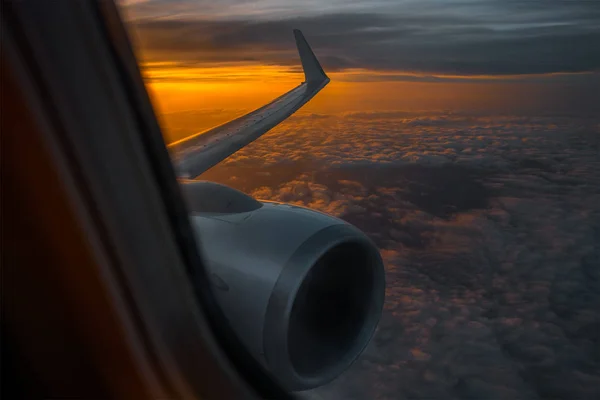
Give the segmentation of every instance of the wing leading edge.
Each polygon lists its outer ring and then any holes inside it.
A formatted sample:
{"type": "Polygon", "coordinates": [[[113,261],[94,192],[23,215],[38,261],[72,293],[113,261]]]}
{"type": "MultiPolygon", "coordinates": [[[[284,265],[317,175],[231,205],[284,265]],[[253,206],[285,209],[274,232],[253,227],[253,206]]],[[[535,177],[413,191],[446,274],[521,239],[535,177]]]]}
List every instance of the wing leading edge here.
{"type": "Polygon", "coordinates": [[[258,138],[294,113],[306,103],[331,81],[325,73],[300,30],[294,30],[295,39],[305,76],[305,82],[266,105],[243,116],[211,129],[188,137],[168,145],[177,176],[181,178],[190,179],[194,178],[258,138]]]}

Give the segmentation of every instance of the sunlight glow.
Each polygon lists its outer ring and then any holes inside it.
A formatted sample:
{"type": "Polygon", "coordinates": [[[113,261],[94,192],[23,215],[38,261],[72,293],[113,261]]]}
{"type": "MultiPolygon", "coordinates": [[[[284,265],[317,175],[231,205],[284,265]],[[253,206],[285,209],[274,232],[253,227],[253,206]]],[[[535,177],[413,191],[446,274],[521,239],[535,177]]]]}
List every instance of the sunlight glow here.
{"type": "MultiPolygon", "coordinates": [[[[498,114],[544,111],[559,105],[561,97],[552,91],[560,90],[560,85],[539,85],[549,80],[557,83],[575,81],[585,78],[585,74],[561,74],[490,76],[425,75],[413,72],[386,71],[376,71],[361,69],[350,69],[339,72],[330,72],[331,82],[326,88],[300,110],[296,114],[336,114],[348,112],[364,112],[388,110],[403,110],[409,112],[479,112],[493,110],[498,114]]],[[[267,103],[295,87],[305,79],[298,67],[294,68],[254,63],[236,63],[206,67],[182,66],[174,62],[143,63],[142,70],[148,90],[164,129],[166,142],[172,142],[213,127],[242,115],[267,103]]]]}

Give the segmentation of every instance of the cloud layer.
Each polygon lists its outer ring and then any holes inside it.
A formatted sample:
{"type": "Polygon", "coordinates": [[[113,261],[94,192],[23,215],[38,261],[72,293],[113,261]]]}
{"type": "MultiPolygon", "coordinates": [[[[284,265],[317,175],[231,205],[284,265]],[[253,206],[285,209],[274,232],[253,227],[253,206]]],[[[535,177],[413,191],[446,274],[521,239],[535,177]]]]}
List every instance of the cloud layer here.
{"type": "Polygon", "coordinates": [[[181,65],[250,61],[286,66],[297,66],[297,60],[291,32],[295,27],[303,30],[328,71],[356,68],[391,71],[414,71],[436,74],[493,75],[596,71],[600,70],[600,53],[596,49],[600,36],[600,3],[593,1],[567,1],[521,2],[490,0],[468,1],[408,1],[400,3],[391,1],[309,2],[298,4],[272,0],[250,4],[244,0],[202,7],[194,2],[182,0],[171,2],[151,0],[131,4],[125,8],[140,39],[140,47],[147,61],[178,61],[181,65]]]}
{"type": "Polygon", "coordinates": [[[600,120],[565,118],[484,117],[447,114],[415,115],[403,112],[297,115],[201,177],[226,183],[259,197],[305,205],[337,215],[360,227],[379,244],[386,264],[387,284],[385,311],[377,332],[365,354],[338,381],[309,393],[309,398],[378,399],[466,399],[594,399],[600,389],[600,120]]]}

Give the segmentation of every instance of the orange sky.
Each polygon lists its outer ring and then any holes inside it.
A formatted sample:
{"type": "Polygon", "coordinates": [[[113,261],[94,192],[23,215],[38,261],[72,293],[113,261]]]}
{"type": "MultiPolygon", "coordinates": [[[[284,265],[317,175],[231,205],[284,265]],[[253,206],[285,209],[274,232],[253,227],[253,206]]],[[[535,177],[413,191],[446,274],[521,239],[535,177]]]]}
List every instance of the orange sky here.
{"type": "MultiPolygon", "coordinates": [[[[379,81],[378,73],[365,71],[330,72],[331,83],[297,113],[340,113],[358,111],[373,111],[400,110],[414,112],[474,112],[490,114],[525,113],[556,109],[573,104],[569,96],[559,96],[570,83],[560,85],[560,77],[541,77],[524,79],[519,77],[441,77],[439,81],[425,82],[398,81],[390,80],[390,75],[385,75],[379,81]],[[558,81],[549,84],[547,79],[558,81]]],[[[207,129],[227,121],[263,105],[294,87],[303,80],[303,74],[296,72],[290,72],[280,67],[255,64],[206,68],[175,68],[166,63],[142,66],[148,89],[164,129],[166,142],[170,142],[207,129]]]]}

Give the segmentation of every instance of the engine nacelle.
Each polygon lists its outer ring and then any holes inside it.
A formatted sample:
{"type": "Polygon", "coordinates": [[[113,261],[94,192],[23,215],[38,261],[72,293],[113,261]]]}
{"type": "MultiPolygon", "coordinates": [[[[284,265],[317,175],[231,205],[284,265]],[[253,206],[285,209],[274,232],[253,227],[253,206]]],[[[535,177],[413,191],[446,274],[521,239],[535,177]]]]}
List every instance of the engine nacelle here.
{"type": "Polygon", "coordinates": [[[384,302],[385,281],[383,264],[377,247],[360,230],[342,220],[307,208],[272,202],[259,202],[243,193],[225,186],[208,182],[195,182],[182,185],[191,214],[191,219],[213,280],[215,295],[231,325],[252,354],[289,390],[305,390],[322,385],[334,379],[350,366],[370,341],[379,320],[384,302]]]}

